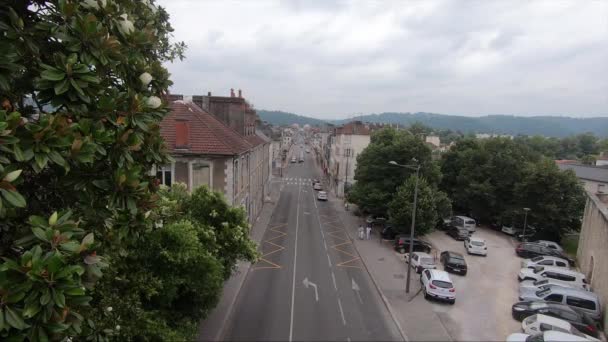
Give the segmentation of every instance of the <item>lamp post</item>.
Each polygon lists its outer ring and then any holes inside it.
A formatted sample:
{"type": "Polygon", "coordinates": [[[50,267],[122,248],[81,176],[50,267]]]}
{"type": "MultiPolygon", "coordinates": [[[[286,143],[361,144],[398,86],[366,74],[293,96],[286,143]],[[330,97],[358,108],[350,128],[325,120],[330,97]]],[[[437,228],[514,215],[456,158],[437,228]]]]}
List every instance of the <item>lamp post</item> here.
{"type": "Polygon", "coordinates": [[[417,200],[418,186],[420,165],[414,157],[412,160],[417,165],[403,165],[399,164],[394,161],[390,161],[389,164],[395,166],[416,170],[416,178],[414,198],[412,214],[410,233],[409,250],[409,262],[407,271],[406,288],[406,294],[409,294],[410,287],[411,269],[411,258],[413,251],[414,232],[415,228],[415,223],[417,200]]]}
{"type": "Polygon", "coordinates": [[[525,213],[524,220],[524,226],[523,230],[522,241],[527,241],[526,233],[527,223],[527,218],[528,212],[532,209],[525,207],[527,208],[523,208],[523,209],[525,213]]]}

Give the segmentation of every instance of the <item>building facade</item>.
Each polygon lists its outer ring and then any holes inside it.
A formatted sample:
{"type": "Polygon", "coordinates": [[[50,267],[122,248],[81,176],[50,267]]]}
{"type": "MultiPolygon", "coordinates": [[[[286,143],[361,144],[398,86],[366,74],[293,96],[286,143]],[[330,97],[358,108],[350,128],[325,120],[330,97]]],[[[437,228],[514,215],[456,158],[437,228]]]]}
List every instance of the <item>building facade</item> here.
{"type": "Polygon", "coordinates": [[[567,163],[556,161],[557,165],[560,170],[571,170],[574,172],[586,191],[593,193],[602,192],[601,188],[608,189],[608,168],[593,166],[567,163]]]}
{"type": "Polygon", "coordinates": [[[338,197],[343,197],[350,187],[355,182],[354,177],[357,164],[357,156],[370,144],[370,128],[359,121],[353,121],[342,126],[334,128],[330,138],[328,171],[330,180],[330,184],[338,197]]]}

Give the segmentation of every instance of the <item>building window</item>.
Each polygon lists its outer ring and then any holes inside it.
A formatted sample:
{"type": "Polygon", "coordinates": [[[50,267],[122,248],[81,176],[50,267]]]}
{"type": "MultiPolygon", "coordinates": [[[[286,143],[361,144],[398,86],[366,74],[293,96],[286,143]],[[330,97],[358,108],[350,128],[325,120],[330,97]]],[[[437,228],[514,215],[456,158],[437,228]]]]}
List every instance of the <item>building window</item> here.
{"type": "Polygon", "coordinates": [[[240,161],[236,160],[234,170],[235,168],[235,172],[233,176],[235,184],[235,193],[238,192],[239,188],[239,180],[240,176],[239,169],[239,162],[240,161]]]}
{"type": "Polygon", "coordinates": [[[171,165],[165,165],[163,166],[157,167],[156,178],[159,179],[161,185],[162,184],[171,187],[172,181],[171,165]]]}
{"type": "Polygon", "coordinates": [[[201,186],[205,185],[210,188],[210,169],[208,165],[199,163],[194,163],[192,166],[192,180],[193,190],[201,186]]]}

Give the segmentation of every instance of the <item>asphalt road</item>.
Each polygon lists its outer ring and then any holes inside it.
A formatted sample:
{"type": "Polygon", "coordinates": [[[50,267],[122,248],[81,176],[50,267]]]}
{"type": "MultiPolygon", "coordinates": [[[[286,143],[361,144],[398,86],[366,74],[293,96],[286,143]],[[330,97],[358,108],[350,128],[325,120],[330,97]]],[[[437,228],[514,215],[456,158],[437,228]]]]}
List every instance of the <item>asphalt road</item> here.
{"type": "MultiPolygon", "coordinates": [[[[305,154],[305,163],[290,163],[283,176],[283,187],[278,202],[260,246],[262,259],[251,267],[234,307],[223,340],[255,341],[390,341],[403,339],[388,312],[353,246],[341,222],[329,203],[317,201],[311,180],[320,176],[313,159],[314,153],[305,154]]],[[[289,154],[299,157],[301,148],[296,143],[289,154]]]]}

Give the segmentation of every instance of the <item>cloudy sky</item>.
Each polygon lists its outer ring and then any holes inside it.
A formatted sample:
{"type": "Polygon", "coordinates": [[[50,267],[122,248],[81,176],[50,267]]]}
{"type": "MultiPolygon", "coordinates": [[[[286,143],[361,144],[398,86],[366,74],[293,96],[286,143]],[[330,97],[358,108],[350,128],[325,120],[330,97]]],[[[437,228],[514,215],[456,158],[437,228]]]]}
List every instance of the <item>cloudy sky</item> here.
{"type": "Polygon", "coordinates": [[[174,82],[172,93],[229,95],[229,88],[241,88],[245,97],[258,108],[288,111],[320,118],[342,118],[362,113],[397,112],[429,112],[475,116],[488,114],[596,116],[608,116],[608,0],[543,1],[517,0],[481,0],[332,1],[328,0],[256,1],[157,0],[170,14],[176,40],[184,41],[188,46],[185,60],[167,64],[174,82]]]}

